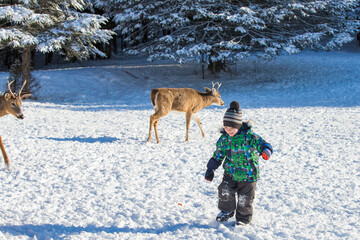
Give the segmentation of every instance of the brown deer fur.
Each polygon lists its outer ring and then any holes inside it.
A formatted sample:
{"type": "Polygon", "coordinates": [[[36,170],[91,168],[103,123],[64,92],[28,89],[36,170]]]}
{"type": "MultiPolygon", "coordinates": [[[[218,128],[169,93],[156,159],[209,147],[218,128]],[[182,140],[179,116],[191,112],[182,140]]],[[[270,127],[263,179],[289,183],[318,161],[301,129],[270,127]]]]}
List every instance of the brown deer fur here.
{"type": "Polygon", "coordinates": [[[149,134],[147,142],[150,142],[151,139],[152,127],[154,127],[157,143],[160,143],[157,130],[157,126],[160,118],[164,117],[171,111],[177,111],[186,113],[186,141],[190,140],[189,139],[189,131],[190,121],[191,117],[194,117],[202,133],[203,138],[205,134],[201,126],[199,118],[194,114],[204,108],[213,104],[222,105],[225,105],[218,91],[221,85],[222,84],[217,83],[212,85],[212,89],[204,88],[206,92],[205,93],[197,91],[191,88],[160,88],[152,89],[150,97],[155,110],[155,113],[150,116],[150,121],[149,134]],[[219,86],[215,89],[216,84],[219,86]]]}
{"type": "MultiPolygon", "coordinates": [[[[10,86],[12,82],[7,84],[9,85],[8,86],[9,92],[7,92],[1,96],[0,97],[0,117],[10,114],[14,116],[19,119],[23,119],[24,117],[21,106],[22,104],[22,100],[23,100],[30,97],[32,93],[26,93],[22,94],[21,92],[26,83],[25,81],[21,89],[18,94],[16,94],[12,93],[10,86]]],[[[7,169],[10,170],[10,162],[5,150],[5,149],[1,136],[0,137],[0,147],[5,163],[7,169]]]]}

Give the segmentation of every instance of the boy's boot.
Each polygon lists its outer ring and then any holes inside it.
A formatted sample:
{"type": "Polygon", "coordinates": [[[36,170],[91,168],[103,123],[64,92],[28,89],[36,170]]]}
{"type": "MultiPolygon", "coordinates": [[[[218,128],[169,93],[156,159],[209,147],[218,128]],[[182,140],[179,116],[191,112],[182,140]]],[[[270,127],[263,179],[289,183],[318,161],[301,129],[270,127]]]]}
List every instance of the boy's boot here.
{"type": "Polygon", "coordinates": [[[244,226],[248,224],[249,223],[246,223],[242,221],[237,220],[236,223],[237,226],[244,226]]]}
{"type": "Polygon", "coordinates": [[[225,222],[229,219],[234,216],[234,211],[232,212],[224,212],[222,211],[217,215],[216,220],[216,221],[221,222],[225,222]]]}

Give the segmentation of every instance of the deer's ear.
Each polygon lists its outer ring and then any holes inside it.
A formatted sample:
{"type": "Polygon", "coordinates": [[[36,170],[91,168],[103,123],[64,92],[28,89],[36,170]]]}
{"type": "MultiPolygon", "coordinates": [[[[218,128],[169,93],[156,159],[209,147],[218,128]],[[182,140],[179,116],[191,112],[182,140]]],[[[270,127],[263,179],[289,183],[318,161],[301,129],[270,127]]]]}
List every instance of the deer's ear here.
{"type": "Polygon", "coordinates": [[[7,92],[7,93],[4,94],[4,97],[6,101],[10,100],[11,98],[11,94],[7,92]]]}
{"type": "Polygon", "coordinates": [[[205,92],[208,92],[206,93],[211,92],[211,89],[210,89],[206,87],[204,87],[205,92]]]}
{"type": "Polygon", "coordinates": [[[31,93],[22,93],[20,97],[21,97],[22,101],[23,100],[30,98],[30,96],[33,94],[31,93]]]}

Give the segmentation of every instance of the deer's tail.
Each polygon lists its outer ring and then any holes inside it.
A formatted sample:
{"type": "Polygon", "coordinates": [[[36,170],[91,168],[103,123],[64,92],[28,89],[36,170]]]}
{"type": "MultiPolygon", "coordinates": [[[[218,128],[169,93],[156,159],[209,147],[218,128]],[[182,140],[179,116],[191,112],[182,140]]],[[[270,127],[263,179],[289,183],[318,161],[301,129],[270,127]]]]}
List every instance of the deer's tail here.
{"type": "Polygon", "coordinates": [[[159,89],[153,89],[152,88],[151,93],[150,95],[152,104],[155,108],[156,103],[155,102],[156,97],[159,91],[159,89]]]}

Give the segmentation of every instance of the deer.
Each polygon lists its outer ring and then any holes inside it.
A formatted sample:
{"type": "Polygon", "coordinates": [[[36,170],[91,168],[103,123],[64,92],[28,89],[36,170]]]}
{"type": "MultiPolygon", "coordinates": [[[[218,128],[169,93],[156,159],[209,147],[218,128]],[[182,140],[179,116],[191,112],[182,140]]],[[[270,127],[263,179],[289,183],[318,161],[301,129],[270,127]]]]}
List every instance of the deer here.
{"type": "MultiPolygon", "coordinates": [[[[2,95],[0,95],[0,117],[10,114],[19,119],[24,119],[24,113],[23,115],[21,104],[22,106],[22,100],[29,98],[31,95],[31,93],[22,93],[22,91],[26,83],[26,81],[25,80],[18,94],[14,94],[11,89],[11,85],[14,81],[11,82],[8,82],[8,91],[6,92],[2,95]]],[[[10,171],[10,162],[8,157],[6,153],[2,138],[0,137],[0,146],[5,163],[6,167],[6,169],[10,171]]]]}
{"type": "Polygon", "coordinates": [[[165,116],[172,111],[185,112],[186,124],[186,137],[185,141],[189,141],[189,131],[190,121],[192,117],[196,122],[200,129],[203,137],[205,137],[205,134],[201,126],[201,123],[199,119],[195,114],[196,113],[204,108],[214,104],[222,106],[225,105],[219,93],[219,89],[222,83],[212,83],[212,87],[211,89],[204,87],[205,92],[200,92],[194,89],[190,88],[155,88],[151,90],[150,96],[152,104],[156,112],[150,116],[150,122],[149,133],[148,137],[147,142],[151,141],[152,128],[154,127],[156,138],[158,144],[160,142],[157,129],[157,126],[160,119],[165,116]]]}

